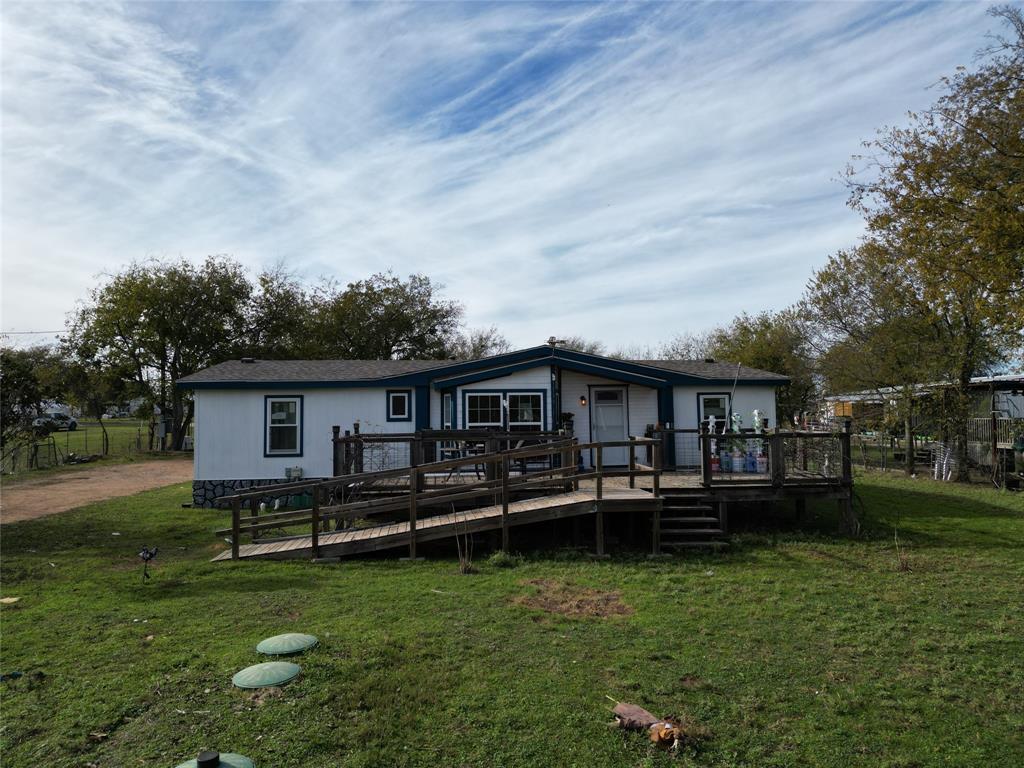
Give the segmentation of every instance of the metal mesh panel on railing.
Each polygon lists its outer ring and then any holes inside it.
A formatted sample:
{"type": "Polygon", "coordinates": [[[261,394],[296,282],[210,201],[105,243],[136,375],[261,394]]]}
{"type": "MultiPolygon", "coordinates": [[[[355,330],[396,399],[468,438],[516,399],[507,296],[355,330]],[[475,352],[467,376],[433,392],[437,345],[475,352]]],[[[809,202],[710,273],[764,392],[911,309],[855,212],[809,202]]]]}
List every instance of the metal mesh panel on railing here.
{"type": "Polygon", "coordinates": [[[710,451],[710,468],[712,480],[766,479],[769,474],[769,442],[767,436],[753,433],[745,434],[726,433],[711,438],[710,451]]]}
{"type": "Polygon", "coordinates": [[[839,479],[842,475],[842,458],[840,441],[838,435],[821,434],[812,436],[798,435],[784,438],[782,451],[785,464],[785,473],[787,478],[798,479],[839,479]]]}
{"type": "Polygon", "coordinates": [[[673,435],[675,446],[675,457],[674,466],[677,471],[693,473],[699,473],[701,466],[701,451],[698,432],[678,432],[673,435]]]}

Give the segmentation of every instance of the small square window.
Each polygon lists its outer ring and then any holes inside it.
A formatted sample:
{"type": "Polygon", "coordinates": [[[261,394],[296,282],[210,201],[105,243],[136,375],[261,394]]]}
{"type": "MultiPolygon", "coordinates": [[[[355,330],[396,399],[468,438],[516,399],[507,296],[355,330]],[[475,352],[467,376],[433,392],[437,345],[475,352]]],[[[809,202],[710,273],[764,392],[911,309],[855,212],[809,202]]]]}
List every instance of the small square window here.
{"type": "Polygon", "coordinates": [[[412,417],[411,414],[411,392],[407,390],[387,390],[387,421],[410,421],[412,417]]]}

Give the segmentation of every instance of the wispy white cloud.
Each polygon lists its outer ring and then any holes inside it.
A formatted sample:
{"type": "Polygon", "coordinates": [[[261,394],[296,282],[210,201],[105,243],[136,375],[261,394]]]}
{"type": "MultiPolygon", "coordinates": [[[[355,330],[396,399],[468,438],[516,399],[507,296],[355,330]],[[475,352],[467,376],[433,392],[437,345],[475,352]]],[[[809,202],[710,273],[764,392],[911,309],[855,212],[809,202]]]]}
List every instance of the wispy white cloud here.
{"type": "Polygon", "coordinates": [[[471,324],[499,324],[518,345],[569,332],[601,337],[611,344],[654,343],[677,332],[726,321],[740,311],[783,306],[797,298],[810,272],[831,252],[855,241],[861,228],[835,178],[862,138],[935,99],[927,87],[970,57],[990,25],[981,5],[811,4],[508,5],[498,4],[4,4],[2,14],[3,329],[56,327],[99,272],[147,255],[231,253],[255,270],[281,258],[311,281],[324,274],[348,281],[380,269],[431,274],[467,305],[471,324]]]}

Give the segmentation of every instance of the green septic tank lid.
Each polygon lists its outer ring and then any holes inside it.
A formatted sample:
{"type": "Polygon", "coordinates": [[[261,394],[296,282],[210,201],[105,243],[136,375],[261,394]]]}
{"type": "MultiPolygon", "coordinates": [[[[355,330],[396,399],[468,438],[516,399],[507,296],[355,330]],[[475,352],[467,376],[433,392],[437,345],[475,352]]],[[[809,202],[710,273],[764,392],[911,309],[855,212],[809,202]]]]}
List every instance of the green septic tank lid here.
{"type": "Polygon", "coordinates": [[[240,671],[233,676],[232,681],[235,686],[248,689],[282,685],[296,677],[300,672],[300,667],[294,663],[276,661],[262,663],[250,666],[240,671]]]}
{"type": "Polygon", "coordinates": [[[300,633],[285,633],[265,639],[256,646],[257,652],[267,655],[288,655],[300,653],[317,645],[318,639],[312,635],[300,633]]]}
{"type": "Polygon", "coordinates": [[[205,751],[200,753],[198,757],[180,764],[175,768],[255,768],[255,764],[250,758],[234,753],[218,753],[214,751],[205,751]]]}

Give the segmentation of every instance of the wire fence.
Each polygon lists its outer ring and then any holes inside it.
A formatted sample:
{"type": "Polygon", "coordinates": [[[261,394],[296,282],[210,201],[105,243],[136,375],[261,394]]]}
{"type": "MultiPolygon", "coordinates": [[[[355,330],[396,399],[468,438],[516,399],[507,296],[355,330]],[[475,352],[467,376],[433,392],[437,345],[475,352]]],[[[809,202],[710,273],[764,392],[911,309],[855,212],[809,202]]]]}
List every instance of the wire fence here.
{"type": "Polygon", "coordinates": [[[10,443],[0,448],[0,471],[4,474],[14,474],[31,470],[44,469],[72,463],[81,463],[97,456],[110,457],[128,457],[150,452],[148,429],[138,426],[118,425],[107,430],[107,440],[104,446],[103,431],[99,426],[79,427],[75,430],[65,430],[32,440],[10,443]]]}

